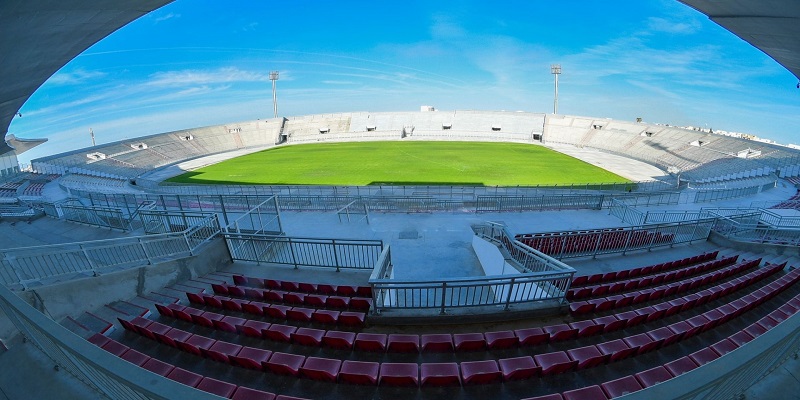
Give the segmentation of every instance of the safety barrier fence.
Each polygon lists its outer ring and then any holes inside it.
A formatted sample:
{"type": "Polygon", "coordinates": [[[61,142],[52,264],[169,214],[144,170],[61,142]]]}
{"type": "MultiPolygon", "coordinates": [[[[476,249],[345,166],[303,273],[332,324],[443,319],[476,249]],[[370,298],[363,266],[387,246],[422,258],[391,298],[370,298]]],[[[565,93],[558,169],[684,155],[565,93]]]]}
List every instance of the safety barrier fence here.
{"type": "Polygon", "coordinates": [[[761,215],[761,222],[770,226],[774,228],[800,228],[800,216],[792,215],[782,215],[770,210],[762,210],[761,215]]]}
{"type": "Polygon", "coordinates": [[[148,235],[181,232],[191,227],[200,225],[214,213],[204,212],[165,210],[147,210],[139,212],[138,216],[143,226],[144,233],[148,235]]]}
{"type": "Polygon", "coordinates": [[[698,190],[695,195],[694,200],[695,203],[699,203],[710,202],[727,199],[742,197],[756,194],[775,187],[775,181],[769,184],[736,188],[721,189],[703,190],[698,190]]]}
{"type": "Polygon", "coordinates": [[[354,200],[337,211],[337,215],[340,223],[345,220],[348,222],[359,222],[363,220],[368,224],[370,223],[369,218],[369,210],[366,203],[364,201],[354,200]]]}
{"type": "Polygon", "coordinates": [[[229,224],[226,228],[226,232],[240,234],[244,233],[251,234],[268,234],[277,235],[283,233],[281,222],[279,209],[276,196],[271,196],[258,204],[238,218],[229,224]]]}
{"type": "Polygon", "coordinates": [[[106,398],[113,399],[130,400],[190,398],[196,400],[213,400],[219,397],[176,382],[142,368],[113,355],[71,332],[34,308],[0,284],[0,308],[22,335],[52,361],[59,370],[64,370],[106,398]]]}
{"type": "Polygon", "coordinates": [[[131,222],[124,214],[122,209],[118,208],[98,206],[86,206],[77,204],[64,204],[60,205],[62,218],[68,221],[77,222],[100,227],[104,227],[126,231],[132,230],[131,222]]]}
{"type": "Polygon", "coordinates": [[[565,264],[518,241],[510,234],[505,226],[494,222],[488,222],[481,225],[473,226],[473,230],[476,235],[497,245],[501,246],[512,260],[525,272],[533,273],[552,272],[574,272],[574,269],[565,264]]]}
{"type": "Polygon", "coordinates": [[[323,239],[317,238],[305,238],[250,234],[238,234],[227,232],[224,235],[233,259],[242,261],[263,262],[292,265],[296,268],[303,266],[334,268],[338,271],[343,268],[348,269],[373,269],[383,249],[383,242],[379,240],[323,239]]]}
{"type": "Polygon", "coordinates": [[[153,264],[159,262],[191,256],[199,246],[215,237],[221,231],[216,215],[210,215],[197,224],[181,232],[104,240],[10,249],[0,251],[2,266],[0,270],[0,282],[7,286],[26,288],[33,283],[51,280],[59,280],[77,276],[96,275],[110,268],[122,268],[153,264]]]}

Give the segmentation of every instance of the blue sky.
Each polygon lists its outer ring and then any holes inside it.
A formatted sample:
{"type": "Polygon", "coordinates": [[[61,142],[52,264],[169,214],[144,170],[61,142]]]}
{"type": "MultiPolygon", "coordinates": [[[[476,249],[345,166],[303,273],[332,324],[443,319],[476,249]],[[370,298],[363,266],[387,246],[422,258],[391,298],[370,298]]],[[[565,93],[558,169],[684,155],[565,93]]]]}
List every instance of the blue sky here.
{"type": "Polygon", "coordinates": [[[694,10],[674,0],[607,0],[478,2],[474,1],[332,2],[308,1],[178,0],[127,25],[78,56],[47,81],[20,110],[24,117],[14,119],[8,132],[27,138],[47,137],[50,142],[20,156],[21,161],[91,145],[89,129],[93,129],[99,143],[193,127],[272,117],[270,70],[279,70],[278,92],[279,114],[286,116],[355,111],[414,111],[424,104],[443,110],[468,109],[552,112],[553,79],[548,66],[559,62],[564,70],[559,80],[559,113],[630,120],[641,117],[647,122],[697,126],[751,133],[783,143],[799,143],[795,133],[800,117],[800,90],[795,88],[796,79],[776,62],[694,10]]]}

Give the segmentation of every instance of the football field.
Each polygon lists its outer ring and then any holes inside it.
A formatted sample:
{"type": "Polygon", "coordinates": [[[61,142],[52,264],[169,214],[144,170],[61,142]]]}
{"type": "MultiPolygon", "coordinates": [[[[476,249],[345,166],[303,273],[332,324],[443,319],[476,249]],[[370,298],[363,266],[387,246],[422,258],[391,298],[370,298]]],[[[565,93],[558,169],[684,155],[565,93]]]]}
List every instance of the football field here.
{"type": "Polygon", "coordinates": [[[535,145],[489,142],[382,141],[308,144],[286,146],[265,150],[225,161],[170,178],[166,182],[183,183],[219,184],[316,185],[371,185],[382,184],[405,185],[443,185],[530,186],[540,185],[627,182],[627,179],[569,156],[535,145]]]}

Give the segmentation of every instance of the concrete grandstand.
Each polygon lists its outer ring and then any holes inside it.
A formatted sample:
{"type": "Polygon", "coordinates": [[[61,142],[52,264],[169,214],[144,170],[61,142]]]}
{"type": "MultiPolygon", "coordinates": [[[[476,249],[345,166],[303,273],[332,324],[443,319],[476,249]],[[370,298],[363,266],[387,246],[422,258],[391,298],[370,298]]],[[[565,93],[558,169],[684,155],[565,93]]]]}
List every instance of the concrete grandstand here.
{"type": "MultiPolygon", "coordinates": [[[[284,399],[395,398],[601,399],[783,397],[774,387],[797,388],[790,371],[800,345],[800,245],[797,179],[800,167],[798,150],[668,126],[585,117],[515,112],[441,111],[325,114],[251,121],[156,134],[35,159],[31,171],[10,171],[0,186],[2,244],[0,385],[6,398],[185,398],[284,399]],[[253,151],[299,143],[368,140],[452,140],[517,142],[554,148],[641,182],[636,186],[545,188],[423,187],[190,187],[158,185],[167,176],[253,151]]],[[[143,11],[121,7],[119,18],[97,30],[99,37],[143,11]]],[[[157,0],[138,7],[149,10],[163,3],[157,0]]],[[[54,71],[52,64],[27,83],[54,71]]]]}

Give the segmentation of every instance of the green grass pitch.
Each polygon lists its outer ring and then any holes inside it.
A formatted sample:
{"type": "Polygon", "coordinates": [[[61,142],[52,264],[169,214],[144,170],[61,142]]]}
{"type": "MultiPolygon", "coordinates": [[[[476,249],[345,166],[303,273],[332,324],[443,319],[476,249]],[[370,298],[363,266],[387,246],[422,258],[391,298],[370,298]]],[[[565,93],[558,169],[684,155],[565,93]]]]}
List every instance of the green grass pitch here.
{"type": "Polygon", "coordinates": [[[314,185],[366,185],[383,184],[406,185],[450,185],[525,186],[584,183],[630,182],[627,179],[569,156],[551,150],[541,146],[512,143],[480,142],[447,142],[421,141],[413,142],[382,141],[306,144],[278,147],[228,160],[174,177],[166,181],[177,183],[223,184],[314,185]]]}

